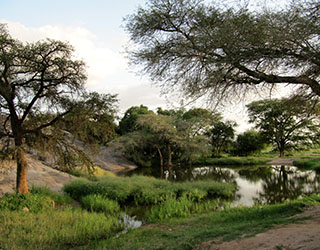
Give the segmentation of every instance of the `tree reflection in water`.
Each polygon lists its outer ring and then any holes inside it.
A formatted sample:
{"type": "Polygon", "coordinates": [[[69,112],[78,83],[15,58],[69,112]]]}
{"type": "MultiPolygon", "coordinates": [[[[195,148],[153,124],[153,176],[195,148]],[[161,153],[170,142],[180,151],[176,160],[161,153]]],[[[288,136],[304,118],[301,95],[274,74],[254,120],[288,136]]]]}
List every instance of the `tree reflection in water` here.
{"type": "MultiPolygon", "coordinates": [[[[264,167],[251,166],[243,168],[229,167],[227,168],[215,167],[209,166],[211,167],[202,167],[188,168],[176,167],[172,174],[172,178],[170,178],[168,173],[164,172],[164,177],[172,181],[183,181],[206,180],[211,180],[220,182],[233,183],[238,189],[233,201],[234,205],[252,205],[256,202],[263,204],[271,204],[281,202],[290,199],[295,199],[305,194],[318,193],[320,192],[320,174],[318,174],[314,171],[299,171],[296,167],[288,166],[262,166],[264,167]]],[[[158,169],[155,171],[149,168],[150,169],[138,169],[127,174],[130,175],[135,174],[150,175],[158,178],[161,176],[158,169]]]]}

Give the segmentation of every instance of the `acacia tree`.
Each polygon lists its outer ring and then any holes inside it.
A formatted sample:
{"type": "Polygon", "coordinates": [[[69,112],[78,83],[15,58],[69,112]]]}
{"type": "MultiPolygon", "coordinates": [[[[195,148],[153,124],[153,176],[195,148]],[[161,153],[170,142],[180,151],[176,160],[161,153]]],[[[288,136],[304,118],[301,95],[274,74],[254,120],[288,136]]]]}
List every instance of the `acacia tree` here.
{"type": "Polygon", "coordinates": [[[233,143],[233,147],[232,152],[234,155],[246,156],[253,153],[258,152],[260,152],[265,146],[266,142],[262,135],[257,131],[255,130],[250,129],[238,135],[236,141],[233,143]]]}
{"type": "Polygon", "coordinates": [[[73,49],[69,44],[58,41],[50,40],[25,44],[11,37],[7,31],[4,25],[0,25],[0,110],[3,123],[3,128],[1,131],[1,137],[9,137],[13,139],[14,145],[15,158],[17,163],[17,172],[16,191],[19,193],[28,193],[27,180],[27,164],[25,156],[25,139],[29,136],[36,136],[42,133],[52,134],[51,127],[71,111],[73,98],[83,91],[83,86],[86,79],[85,66],[83,61],[74,60],[72,55],[73,49]]]}
{"type": "Polygon", "coordinates": [[[281,158],[284,156],[285,151],[291,148],[298,148],[304,145],[308,145],[319,141],[319,116],[318,118],[319,109],[318,100],[307,100],[304,98],[297,96],[291,99],[290,98],[274,99],[269,99],[253,102],[247,105],[249,117],[250,118],[249,122],[255,123],[257,129],[259,129],[262,135],[266,140],[274,145],[279,152],[281,158]]]}
{"type": "Polygon", "coordinates": [[[209,136],[213,151],[212,156],[215,157],[220,157],[221,152],[225,147],[226,149],[227,145],[231,143],[233,139],[235,134],[235,130],[234,127],[238,125],[234,122],[230,121],[222,122],[224,121],[220,121],[213,123],[212,127],[207,133],[208,137],[209,136]]]}
{"type": "Polygon", "coordinates": [[[243,94],[258,87],[267,86],[273,87],[275,84],[301,86],[320,96],[320,61],[319,57],[320,51],[319,41],[320,33],[319,25],[320,19],[319,4],[318,0],[303,1],[300,5],[293,3],[283,10],[250,11],[246,6],[238,8],[221,8],[217,0],[210,5],[201,0],[150,0],[145,7],[141,7],[126,19],[126,29],[130,35],[131,39],[136,45],[130,54],[133,63],[143,66],[145,72],[149,74],[153,79],[158,80],[166,87],[173,88],[179,85],[187,96],[193,97],[205,94],[209,94],[215,97],[226,97],[230,94],[239,93],[243,94]]]}
{"type": "Polygon", "coordinates": [[[200,124],[207,124],[206,119],[200,115],[202,112],[207,119],[209,114],[211,118],[216,116],[207,111],[207,112],[192,109],[188,111],[180,110],[164,110],[158,108],[157,114],[153,113],[145,114],[140,114],[135,122],[135,126],[134,131],[126,134],[118,138],[116,145],[137,163],[146,165],[147,160],[159,160],[162,174],[165,162],[169,171],[169,175],[172,176],[173,168],[173,163],[187,163],[191,164],[193,160],[203,154],[208,154],[208,147],[207,138],[199,134],[199,130],[200,124]]]}

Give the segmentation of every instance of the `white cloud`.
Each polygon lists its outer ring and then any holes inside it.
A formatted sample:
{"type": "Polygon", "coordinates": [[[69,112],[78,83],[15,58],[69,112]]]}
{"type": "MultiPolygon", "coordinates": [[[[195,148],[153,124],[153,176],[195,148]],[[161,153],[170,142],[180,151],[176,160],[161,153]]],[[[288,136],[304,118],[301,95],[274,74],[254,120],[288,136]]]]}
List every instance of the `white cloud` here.
{"type": "Polygon", "coordinates": [[[7,21],[8,20],[0,20],[1,23],[6,23],[11,36],[22,41],[34,42],[48,38],[69,42],[75,49],[75,55],[86,62],[87,66],[88,79],[87,86],[89,88],[95,88],[100,84],[107,82],[109,81],[107,80],[120,72],[125,70],[127,66],[127,61],[121,54],[110,49],[101,42],[99,40],[99,46],[97,45],[98,41],[97,37],[93,33],[86,29],[81,27],[60,26],[50,25],[42,26],[38,28],[28,27],[20,23],[7,21]]]}

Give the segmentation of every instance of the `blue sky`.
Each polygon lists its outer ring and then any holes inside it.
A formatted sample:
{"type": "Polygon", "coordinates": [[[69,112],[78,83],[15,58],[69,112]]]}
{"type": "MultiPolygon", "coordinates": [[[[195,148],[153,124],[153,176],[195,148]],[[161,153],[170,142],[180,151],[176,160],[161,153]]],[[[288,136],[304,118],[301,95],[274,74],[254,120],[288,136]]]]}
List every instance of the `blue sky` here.
{"type": "MultiPolygon", "coordinates": [[[[129,38],[122,26],[124,26],[123,18],[135,11],[139,5],[144,5],[146,0],[120,0],[114,1],[106,0],[0,0],[0,7],[1,11],[0,22],[7,23],[10,34],[19,40],[32,42],[49,37],[55,39],[70,42],[75,48],[77,56],[85,61],[88,67],[88,89],[104,93],[118,94],[120,110],[123,112],[131,106],[143,104],[152,109],[159,107],[168,108],[174,108],[179,106],[176,94],[164,96],[160,96],[160,90],[153,85],[147,76],[138,76],[136,70],[128,66],[128,61],[125,56],[124,47],[128,44],[129,38]]],[[[246,119],[244,109],[244,105],[238,104],[224,110],[225,116],[229,119],[237,120],[239,124],[246,124],[246,119]]],[[[267,2],[273,5],[283,2],[283,0],[251,0],[252,6],[257,6],[258,2],[267,2]]],[[[232,4],[236,0],[225,0],[224,3],[232,4]]]]}

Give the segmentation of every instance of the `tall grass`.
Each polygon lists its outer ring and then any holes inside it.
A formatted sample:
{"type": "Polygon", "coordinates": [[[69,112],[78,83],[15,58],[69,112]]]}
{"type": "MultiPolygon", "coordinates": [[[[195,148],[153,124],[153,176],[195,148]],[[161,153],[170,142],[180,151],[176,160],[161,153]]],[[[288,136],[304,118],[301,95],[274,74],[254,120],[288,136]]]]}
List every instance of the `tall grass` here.
{"type": "Polygon", "coordinates": [[[53,200],[55,204],[65,205],[69,205],[72,204],[73,201],[71,197],[66,194],[62,194],[55,192],[51,190],[47,187],[42,187],[32,186],[30,193],[32,194],[36,194],[41,196],[45,196],[53,200]]]}
{"type": "Polygon", "coordinates": [[[174,183],[164,180],[156,179],[152,177],[140,176],[135,176],[131,177],[104,178],[97,181],[91,181],[83,179],[76,180],[64,186],[64,191],[76,200],[80,200],[84,196],[94,194],[99,194],[109,199],[114,200],[122,204],[128,204],[132,203],[138,205],[146,205],[159,204],[170,198],[177,198],[185,196],[194,201],[198,201],[211,198],[229,198],[234,194],[235,188],[233,185],[225,183],[220,183],[212,181],[201,181],[178,183],[174,183]]]}
{"type": "Polygon", "coordinates": [[[69,249],[75,246],[85,244],[92,240],[107,238],[114,234],[114,230],[119,228],[118,218],[110,216],[106,217],[104,214],[94,213],[90,213],[80,209],[74,210],[70,209],[62,210],[52,210],[42,211],[38,213],[30,213],[22,211],[0,211],[0,249],[14,249],[18,250],[35,249],[69,249]]]}
{"type": "Polygon", "coordinates": [[[37,194],[6,194],[0,198],[0,211],[22,211],[23,209],[27,209],[27,211],[36,213],[42,210],[46,210],[50,209],[54,207],[54,202],[49,197],[37,194]]]}
{"type": "Polygon", "coordinates": [[[216,210],[221,207],[220,199],[201,202],[195,202],[186,196],[183,196],[178,199],[174,199],[170,198],[163,202],[163,204],[157,205],[152,206],[150,210],[146,214],[146,220],[149,222],[157,222],[166,221],[173,218],[180,218],[189,216],[193,214],[203,213],[205,211],[212,211],[216,210]]]}
{"type": "Polygon", "coordinates": [[[110,200],[100,195],[93,194],[91,195],[85,196],[81,198],[81,203],[84,208],[90,211],[98,212],[102,212],[108,214],[118,214],[116,213],[120,212],[120,207],[118,203],[116,201],[110,200]]]}

